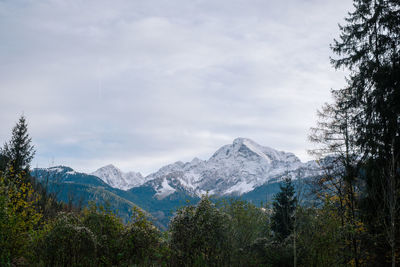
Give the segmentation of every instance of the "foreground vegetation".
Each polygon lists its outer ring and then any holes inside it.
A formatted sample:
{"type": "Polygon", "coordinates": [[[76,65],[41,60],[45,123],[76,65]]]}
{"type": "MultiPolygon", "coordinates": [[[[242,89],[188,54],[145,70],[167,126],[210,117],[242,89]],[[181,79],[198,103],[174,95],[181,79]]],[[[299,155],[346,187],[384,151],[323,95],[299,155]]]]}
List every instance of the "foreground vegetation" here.
{"type": "Polygon", "coordinates": [[[204,195],[197,205],[188,205],[178,210],[172,220],[168,231],[162,232],[154,226],[140,209],[135,209],[129,223],[125,224],[110,210],[105,207],[97,207],[94,203],[81,210],[67,204],[59,203],[38,184],[23,170],[17,173],[10,167],[1,172],[0,226],[1,266],[152,266],[291,266],[293,262],[293,252],[297,253],[298,265],[308,266],[312,264],[319,266],[338,262],[337,253],[341,246],[340,239],[341,228],[333,200],[326,199],[326,203],[319,208],[305,208],[298,206],[290,179],[286,181],[272,206],[258,207],[245,201],[237,200],[224,201],[216,204],[204,195]],[[293,235],[295,228],[297,235],[293,235]]]}

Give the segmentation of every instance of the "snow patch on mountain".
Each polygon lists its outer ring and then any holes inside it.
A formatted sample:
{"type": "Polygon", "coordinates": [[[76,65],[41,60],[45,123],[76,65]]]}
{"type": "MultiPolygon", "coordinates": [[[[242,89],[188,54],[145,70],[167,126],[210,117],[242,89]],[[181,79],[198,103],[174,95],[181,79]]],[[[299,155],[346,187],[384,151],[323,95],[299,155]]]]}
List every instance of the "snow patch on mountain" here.
{"type": "Polygon", "coordinates": [[[201,160],[196,158],[190,162],[184,163],[180,161],[163,167],[158,171],[146,177],[148,181],[145,185],[152,186],[157,192],[165,187],[162,194],[164,198],[168,192],[171,194],[177,190],[182,190],[194,195],[200,196],[206,193],[218,195],[241,195],[251,191],[257,187],[271,181],[277,181],[281,180],[285,177],[290,177],[293,179],[309,177],[319,174],[319,166],[313,161],[303,163],[292,153],[285,152],[262,146],[249,139],[243,138],[236,138],[232,144],[226,145],[217,150],[208,160],[201,160]],[[165,184],[166,178],[168,178],[169,184],[165,184]],[[169,189],[174,187],[175,191],[169,189]]]}
{"type": "Polygon", "coordinates": [[[125,173],[111,164],[98,169],[91,174],[98,177],[106,183],[111,186],[123,190],[127,190],[131,188],[139,186],[146,182],[146,178],[142,176],[140,172],[131,172],[125,173]]]}
{"type": "Polygon", "coordinates": [[[69,167],[58,166],[54,166],[49,168],[48,167],[49,172],[56,173],[60,173],[66,171],[66,169],[69,167]]]}
{"type": "Polygon", "coordinates": [[[162,199],[171,194],[175,192],[176,190],[171,186],[169,184],[166,178],[164,180],[163,178],[161,185],[157,190],[157,192],[155,196],[159,199],[162,199]]]}
{"type": "Polygon", "coordinates": [[[255,184],[250,182],[249,184],[247,181],[242,181],[234,185],[225,191],[224,194],[228,194],[237,193],[241,195],[242,194],[251,191],[255,188],[255,184]]]}
{"type": "Polygon", "coordinates": [[[286,177],[290,177],[294,179],[309,177],[320,174],[320,169],[315,161],[311,161],[304,163],[292,153],[285,152],[276,150],[266,146],[262,146],[251,140],[246,138],[236,138],[232,144],[224,145],[219,149],[207,160],[203,160],[195,158],[191,161],[186,163],[179,161],[165,166],[161,168],[156,172],[144,177],[139,173],[132,172],[124,173],[113,165],[108,165],[99,169],[91,174],[98,177],[111,186],[124,190],[140,186],[146,186],[151,187],[157,192],[155,197],[161,199],[178,191],[182,191],[194,196],[200,196],[207,193],[218,196],[229,195],[240,195],[249,192],[266,183],[279,181],[286,177]]]}

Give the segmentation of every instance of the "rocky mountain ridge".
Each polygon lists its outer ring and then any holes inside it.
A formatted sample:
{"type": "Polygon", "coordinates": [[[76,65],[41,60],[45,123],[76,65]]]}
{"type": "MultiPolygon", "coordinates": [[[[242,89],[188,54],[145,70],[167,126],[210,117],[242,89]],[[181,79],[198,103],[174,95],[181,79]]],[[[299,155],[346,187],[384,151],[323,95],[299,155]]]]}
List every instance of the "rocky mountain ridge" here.
{"type": "Polygon", "coordinates": [[[200,196],[206,193],[219,196],[236,195],[240,195],[249,192],[266,183],[275,181],[279,181],[285,177],[290,177],[293,179],[310,177],[320,174],[320,169],[315,161],[311,161],[304,163],[292,153],[285,152],[276,150],[269,147],[262,146],[251,140],[246,138],[237,138],[230,144],[224,146],[219,149],[207,160],[201,160],[196,158],[189,162],[184,163],[179,161],[165,166],[161,168],[156,172],[144,177],[139,173],[131,172],[125,174],[112,165],[106,166],[92,173],[111,186],[125,190],[141,186],[152,187],[156,192],[156,197],[161,199],[172,194],[177,191],[182,191],[193,196],[200,196]]]}
{"type": "Polygon", "coordinates": [[[146,178],[142,176],[141,172],[129,172],[125,173],[110,163],[109,165],[100,168],[91,174],[98,177],[111,186],[123,190],[127,190],[141,185],[146,182],[146,178]]]}

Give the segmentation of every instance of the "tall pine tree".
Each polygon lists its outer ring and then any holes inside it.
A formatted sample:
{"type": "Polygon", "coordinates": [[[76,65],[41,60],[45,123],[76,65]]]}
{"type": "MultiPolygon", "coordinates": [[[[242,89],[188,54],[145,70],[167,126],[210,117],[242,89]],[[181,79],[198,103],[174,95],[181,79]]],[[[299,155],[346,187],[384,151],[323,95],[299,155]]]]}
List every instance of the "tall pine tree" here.
{"type": "Polygon", "coordinates": [[[5,158],[8,163],[8,167],[12,167],[13,173],[19,173],[23,172],[28,175],[29,171],[30,163],[34,156],[35,151],[31,138],[28,133],[27,123],[25,117],[22,115],[12,131],[12,135],[11,140],[7,143],[5,143],[3,148],[1,152],[3,158],[5,158]]]}
{"type": "Polygon", "coordinates": [[[287,177],[284,181],[283,185],[280,185],[280,192],[278,192],[274,198],[273,207],[273,214],[271,218],[271,227],[277,239],[282,240],[289,236],[292,233],[294,224],[294,214],[296,207],[296,202],[295,191],[291,179],[287,177]]]}
{"type": "MultiPolygon", "coordinates": [[[[354,11],[348,14],[345,25],[340,26],[341,35],[339,39],[334,41],[332,48],[337,57],[331,60],[335,68],[345,68],[350,71],[345,88],[335,91],[336,95],[341,97],[335,99],[335,107],[334,114],[346,114],[346,125],[350,126],[348,133],[352,135],[347,139],[354,141],[361,165],[361,171],[352,172],[353,168],[346,168],[346,172],[343,178],[352,185],[356,176],[363,181],[364,192],[360,195],[360,207],[362,211],[361,217],[368,226],[368,230],[372,235],[368,247],[374,247],[374,253],[369,249],[369,255],[373,254],[377,262],[384,262],[387,258],[391,259],[392,266],[396,265],[396,250],[398,245],[395,241],[400,239],[399,231],[395,231],[399,222],[400,158],[400,0],[354,0],[354,11]],[[385,239],[383,233],[383,228],[387,234],[385,239]],[[390,244],[390,249],[384,243],[390,244]]],[[[339,125],[344,122],[336,118],[339,125]]]]}

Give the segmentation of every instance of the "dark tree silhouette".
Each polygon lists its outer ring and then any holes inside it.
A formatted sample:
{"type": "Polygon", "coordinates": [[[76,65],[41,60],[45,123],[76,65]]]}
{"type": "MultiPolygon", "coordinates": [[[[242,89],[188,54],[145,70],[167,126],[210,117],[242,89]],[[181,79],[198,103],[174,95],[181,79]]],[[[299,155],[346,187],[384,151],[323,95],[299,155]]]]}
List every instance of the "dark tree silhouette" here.
{"type": "Polygon", "coordinates": [[[7,143],[5,143],[1,153],[7,160],[8,163],[15,173],[19,173],[25,170],[25,174],[29,172],[30,163],[34,156],[35,151],[31,138],[28,133],[27,123],[25,117],[22,115],[12,131],[12,135],[11,140],[7,143]]]}
{"type": "Polygon", "coordinates": [[[294,214],[296,206],[296,202],[295,191],[290,178],[284,180],[284,184],[280,186],[280,192],[277,193],[274,199],[273,206],[273,214],[271,218],[271,228],[274,232],[276,236],[279,240],[283,240],[291,234],[293,230],[294,220],[294,214]]]}

